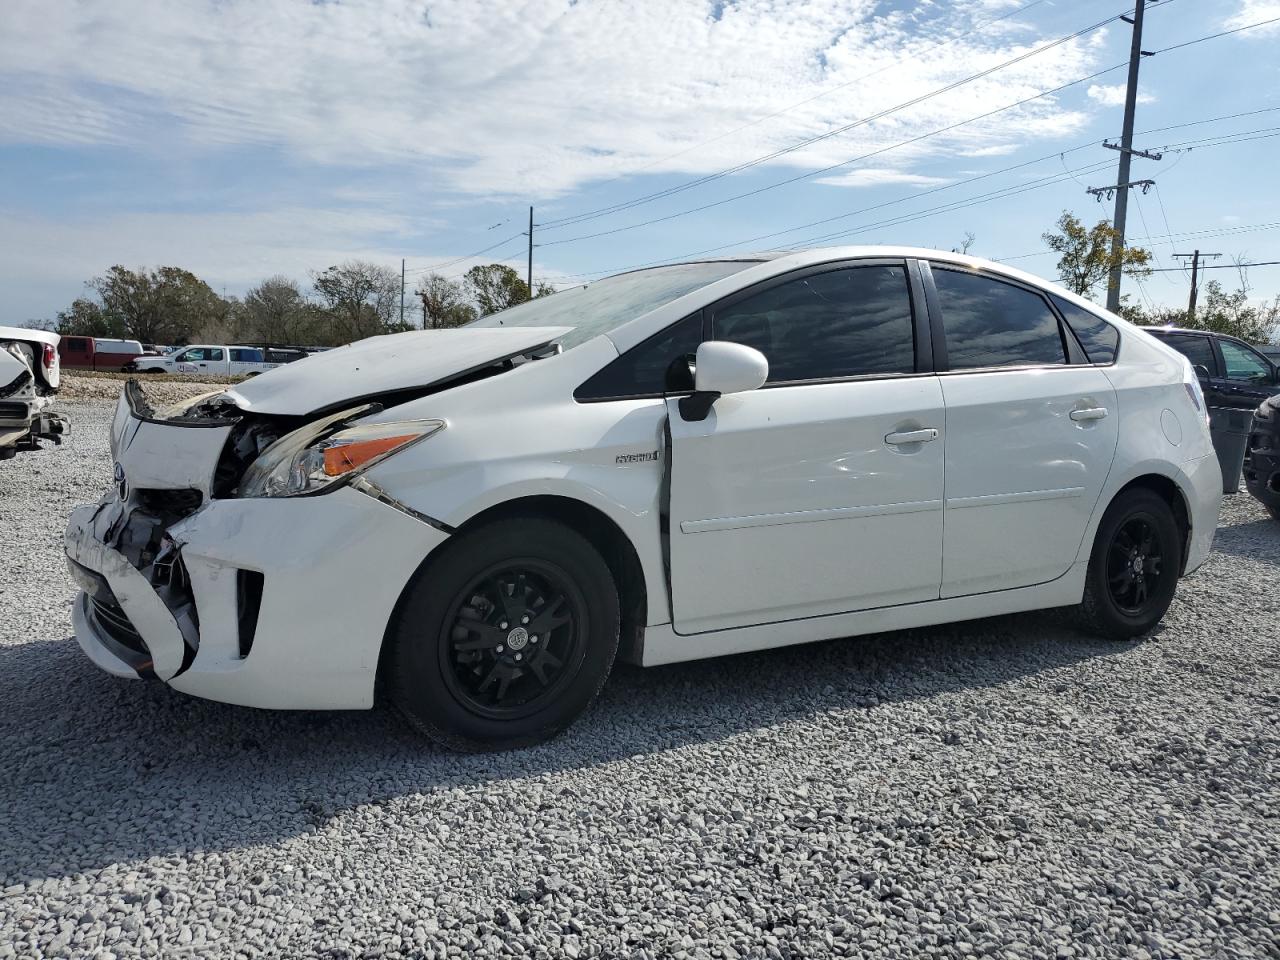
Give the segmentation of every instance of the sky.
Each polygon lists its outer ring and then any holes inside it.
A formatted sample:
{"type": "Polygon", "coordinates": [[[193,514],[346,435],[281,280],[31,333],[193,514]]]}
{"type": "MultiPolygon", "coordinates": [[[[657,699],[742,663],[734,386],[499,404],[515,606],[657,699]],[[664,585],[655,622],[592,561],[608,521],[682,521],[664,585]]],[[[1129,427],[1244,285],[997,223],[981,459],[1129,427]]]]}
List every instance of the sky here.
{"type": "MultiPolygon", "coordinates": [[[[0,324],[53,318],[111,265],[185,267],[230,296],[280,273],[309,286],[312,273],[354,257],[405,270],[409,292],[429,271],[457,277],[475,263],[505,261],[524,273],[529,207],[534,207],[534,277],[566,285],[663,260],[828,244],[901,243],[952,249],[973,233],[972,252],[1054,279],[1056,262],[1040,238],[1065,209],[1091,223],[1113,211],[1085,190],[1115,183],[1117,154],[1100,143],[1120,136],[1130,27],[1116,18],[1130,0],[267,0],[5,0],[0,55],[0,324]]],[[[1198,249],[1253,261],[1279,260],[1280,0],[1157,0],[1147,12],[1135,146],[1164,156],[1134,160],[1132,177],[1157,183],[1129,201],[1129,238],[1155,251],[1159,268],[1179,268],[1172,254],[1198,249]],[[1275,18],[1276,22],[1171,50],[1163,49],[1275,18]]],[[[1124,288],[1145,304],[1185,303],[1189,280],[1180,268],[1124,288]]],[[[1250,269],[1251,297],[1280,295],[1280,266],[1250,269]]],[[[1236,269],[1210,274],[1234,288],[1236,269]]]]}

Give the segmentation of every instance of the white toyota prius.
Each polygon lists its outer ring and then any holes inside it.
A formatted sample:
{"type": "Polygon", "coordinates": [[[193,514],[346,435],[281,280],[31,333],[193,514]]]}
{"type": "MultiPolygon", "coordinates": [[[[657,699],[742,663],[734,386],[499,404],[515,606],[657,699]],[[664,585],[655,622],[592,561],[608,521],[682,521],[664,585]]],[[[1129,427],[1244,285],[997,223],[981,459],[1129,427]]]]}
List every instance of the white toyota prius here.
{"type": "Polygon", "coordinates": [[[1121,640],[1149,632],[1167,611],[1180,577],[1200,567],[1211,547],[1223,488],[1197,379],[1186,358],[1091,303],[1019,271],[961,255],[898,247],[852,247],[679,264],[625,273],[514,307],[463,328],[376,337],[279,368],[241,385],[164,410],[152,409],[136,382],[126,386],[110,429],[115,478],[100,502],[73,512],[64,543],[82,592],[73,606],[75,636],[93,662],[117,676],[155,678],[186,694],[265,708],[368,709],[382,690],[420,730],[455,748],[490,749],[534,743],[565,729],[596,697],[617,657],[650,665],[1049,607],[1074,606],[1096,633],[1121,640]]]}

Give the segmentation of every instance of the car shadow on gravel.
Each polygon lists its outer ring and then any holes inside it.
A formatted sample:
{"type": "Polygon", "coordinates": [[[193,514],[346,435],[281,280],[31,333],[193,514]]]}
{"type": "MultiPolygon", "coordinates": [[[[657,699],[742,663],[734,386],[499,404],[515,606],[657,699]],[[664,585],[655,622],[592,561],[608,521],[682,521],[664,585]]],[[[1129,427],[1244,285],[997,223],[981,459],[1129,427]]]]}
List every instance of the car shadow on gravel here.
{"type": "Polygon", "coordinates": [[[276,843],[313,831],[352,806],[388,803],[396,798],[576,769],[726,738],[831,712],[844,712],[848,723],[874,723],[877,706],[1019,681],[1133,648],[1085,637],[1052,611],[822,643],[644,670],[629,666],[617,667],[599,703],[568,732],[545,746],[510,753],[467,756],[446,752],[413,735],[386,706],[367,712],[273,712],[223,705],[185,696],[160,684],[117,680],[94,669],[71,640],[29,642],[0,648],[0,770],[0,805],[9,826],[0,829],[0,886],[97,870],[114,863],[276,843]]]}
{"type": "Polygon", "coordinates": [[[1213,544],[1213,552],[1280,565],[1280,523],[1268,518],[1232,524],[1224,524],[1218,527],[1213,544]]]}

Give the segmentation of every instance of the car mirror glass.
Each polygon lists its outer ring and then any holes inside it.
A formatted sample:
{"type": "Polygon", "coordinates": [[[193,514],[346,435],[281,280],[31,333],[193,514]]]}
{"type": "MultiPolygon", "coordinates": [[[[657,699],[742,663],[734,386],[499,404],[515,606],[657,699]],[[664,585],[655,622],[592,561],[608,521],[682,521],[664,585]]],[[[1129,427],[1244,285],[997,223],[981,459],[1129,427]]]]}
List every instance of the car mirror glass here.
{"type": "Polygon", "coordinates": [[[1209,379],[1210,373],[1207,367],[1202,364],[1195,364],[1193,369],[1198,379],[1204,380],[1209,379]]]}

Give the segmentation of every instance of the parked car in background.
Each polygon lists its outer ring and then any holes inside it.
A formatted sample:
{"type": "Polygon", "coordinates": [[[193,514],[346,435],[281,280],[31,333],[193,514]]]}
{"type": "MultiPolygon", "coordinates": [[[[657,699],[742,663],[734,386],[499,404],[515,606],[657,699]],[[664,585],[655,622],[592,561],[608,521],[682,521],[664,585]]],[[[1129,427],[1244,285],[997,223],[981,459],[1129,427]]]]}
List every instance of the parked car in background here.
{"type": "Polygon", "coordinates": [[[1184,356],[1096,305],[1019,270],[962,255],[897,247],[849,247],[668,265],[614,276],[513,307],[464,327],[373,337],[160,412],[149,405],[139,383],[127,384],[110,430],[115,476],[100,502],[71,513],[64,544],[81,592],[72,609],[76,638],[93,662],[119,677],[153,677],[189,694],[262,708],[367,709],[383,689],[418,729],[458,749],[494,749],[538,742],[567,727],[598,695],[617,656],[650,665],[1049,607],[1074,606],[1091,631],[1114,640],[1141,636],[1161,621],[1181,578],[1204,563],[1214,536],[1222,494],[1199,382],[1184,356]]]}
{"type": "Polygon", "coordinates": [[[218,345],[196,344],[179,349],[167,356],[140,356],[126,369],[131,372],[150,373],[189,373],[219,376],[254,376],[280,365],[280,361],[268,360],[263,348],[233,345],[218,345]]]}
{"type": "Polygon", "coordinates": [[[1222,472],[1224,494],[1238,493],[1241,474],[1250,459],[1249,440],[1254,411],[1262,401],[1280,392],[1280,371],[1274,363],[1253,346],[1240,339],[1224,334],[1168,327],[1145,328],[1158,339],[1177,350],[1189,359],[1196,370],[1209,407],[1213,441],[1222,472]]]}
{"type": "Polygon", "coordinates": [[[1280,345],[1270,344],[1266,345],[1260,345],[1257,349],[1276,365],[1280,366],[1280,345]]]}
{"type": "Polygon", "coordinates": [[[1280,377],[1275,363],[1257,348],[1237,338],[1223,334],[1169,327],[1144,328],[1153,336],[1187,356],[1199,373],[1206,399],[1211,408],[1228,408],[1252,411],[1265,399],[1280,392],[1280,377]]]}
{"type": "Polygon", "coordinates": [[[136,340],[74,336],[61,337],[58,349],[61,366],[67,369],[76,369],[117,372],[125,370],[127,365],[145,353],[142,344],[136,340]]]}
{"type": "Polygon", "coordinates": [[[7,327],[0,327],[0,460],[9,459],[21,450],[38,449],[40,440],[47,439],[59,444],[68,427],[66,418],[48,410],[60,385],[60,370],[57,334],[39,330],[7,327]]]}
{"type": "Polygon", "coordinates": [[[1263,402],[1254,413],[1248,442],[1249,458],[1243,469],[1244,480],[1249,493],[1262,503],[1273,519],[1280,521],[1280,393],[1263,402]]]}

